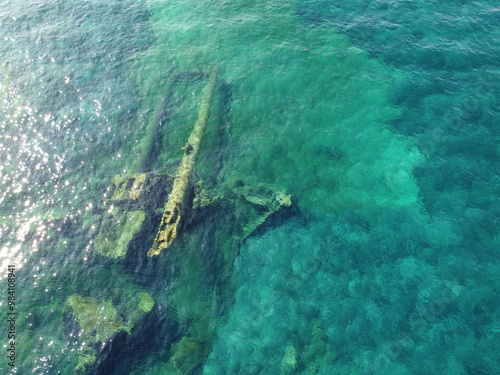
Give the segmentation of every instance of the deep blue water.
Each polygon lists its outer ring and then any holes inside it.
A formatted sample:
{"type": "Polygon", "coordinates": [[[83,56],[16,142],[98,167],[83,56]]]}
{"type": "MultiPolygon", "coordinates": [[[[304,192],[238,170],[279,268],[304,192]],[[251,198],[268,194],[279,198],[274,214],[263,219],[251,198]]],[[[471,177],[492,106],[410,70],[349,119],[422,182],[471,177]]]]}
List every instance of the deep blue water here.
{"type": "MultiPolygon", "coordinates": [[[[499,192],[500,8],[492,1],[338,1],[334,0],[216,1],[33,1],[5,0],[0,11],[0,130],[0,280],[7,285],[7,265],[16,265],[16,369],[2,356],[0,370],[10,374],[435,374],[494,375],[500,367],[499,192]],[[105,257],[101,249],[119,230],[113,204],[106,201],[113,176],[141,172],[176,174],[184,146],[195,122],[209,71],[217,67],[220,72],[191,186],[201,179],[208,194],[226,197],[205,209],[187,210],[179,238],[157,258],[146,257],[156,232],[165,198],[165,181],[150,187],[151,196],[141,202],[148,216],[121,258],[105,257]],[[260,194],[276,191],[291,195],[292,206],[272,215],[243,241],[239,241],[252,219],[263,212],[255,202],[237,205],[234,192],[249,186],[260,194]],[[79,315],[73,301],[83,301],[79,315]]],[[[6,287],[0,305],[6,318],[8,296],[6,287]]],[[[7,352],[7,334],[1,335],[1,345],[7,352]]],[[[117,251],[120,240],[106,250],[117,251]]]]}

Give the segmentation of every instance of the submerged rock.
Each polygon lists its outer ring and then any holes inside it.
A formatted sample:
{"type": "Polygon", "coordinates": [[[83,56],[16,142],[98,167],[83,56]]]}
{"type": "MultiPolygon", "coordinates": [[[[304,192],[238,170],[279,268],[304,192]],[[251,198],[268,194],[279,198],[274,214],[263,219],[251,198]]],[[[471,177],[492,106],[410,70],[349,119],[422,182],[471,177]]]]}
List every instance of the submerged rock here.
{"type": "Polygon", "coordinates": [[[184,336],[178,341],[172,344],[171,349],[171,356],[170,360],[181,374],[189,374],[193,369],[199,365],[207,354],[207,351],[204,344],[197,341],[190,337],[184,336]]]}
{"type": "Polygon", "coordinates": [[[116,332],[123,331],[130,333],[132,326],[123,324],[123,320],[118,316],[115,308],[110,300],[101,302],[92,297],[82,297],[76,293],[68,298],[67,303],[68,309],[80,326],[80,335],[86,342],[91,343],[104,342],[111,338],[116,332]]]}
{"type": "Polygon", "coordinates": [[[280,374],[282,375],[286,375],[294,373],[297,365],[297,355],[295,347],[292,343],[288,343],[285,350],[285,354],[281,362],[280,367],[280,374]]]}
{"type": "Polygon", "coordinates": [[[130,306],[115,306],[110,298],[102,301],[92,297],[83,297],[77,294],[70,295],[66,302],[65,314],[78,325],[79,332],[70,332],[69,336],[77,339],[76,343],[79,347],[79,352],[78,363],[75,369],[75,374],[85,373],[87,369],[94,365],[105,343],[109,341],[116,335],[121,332],[130,335],[135,324],[145,315],[151,311],[155,303],[152,297],[147,292],[140,292],[133,297],[130,306]],[[118,312],[123,310],[123,314],[118,312]]]}

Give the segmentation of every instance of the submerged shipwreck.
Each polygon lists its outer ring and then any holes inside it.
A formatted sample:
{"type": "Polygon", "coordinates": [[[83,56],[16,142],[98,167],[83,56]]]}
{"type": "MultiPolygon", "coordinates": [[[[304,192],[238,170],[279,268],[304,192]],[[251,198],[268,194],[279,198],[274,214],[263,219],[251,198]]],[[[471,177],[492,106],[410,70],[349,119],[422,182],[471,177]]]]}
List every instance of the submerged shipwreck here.
{"type": "Polygon", "coordinates": [[[169,318],[175,320],[176,333],[171,336],[168,350],[162,351],[165,373],[188,374],[201,364],[210,351],[217,328],[233,298],[231,273],[235,255],[240,244],[267,220],[283,209],[291,206],[291,196],[266,184],[251,185],[244,182],[244,178],[231,180],[227,186],[210,189],[198,177],[196,167],[215,93],[228,85],[217,77],[219,72],[215,69],[208,73],[189,73],[175,76],[171,84],[170,96],[180,82],[190,81],[205,82],[194,127],[182,149],[183,153],[175,173],[160,173],[147,171],[151,159],[158,150],[157,141],[169,104],[168,97],[147,135],[142,152],[130,173],[113,177],[104,199],[98,206],[93,222],[85,224],[92,239],[93,252],[96,256],[106,258],[115,265],[118,273],[129,264],[142,264],[149,269],[145,272],[153,279],[159,274],[166,279],[168,293],[156,293],[148,289],[145,280],[138,281],[141,286],[133,285],[125,292],[110,294],[102,293],[98,296],[74,294],[67,299],[64,315],[74,333],[79,330],[79,340],[88,344],[79,348],[77,373],[99,373],[105,371],[106,356],[112,356],[112,349],[104,349],[107,341],[131,341],[149,326],[146,321],[158,322],[165,309],[155,309],[156,305],[167,306],[169,318]],[[142,325],[141,331],[134,331],[135,325],[142,325]]]}
{"type": "MultiPolygon", "coordinates": [[[[109,189],[110,195],[107,201],[109,207],[103,220],[95,241],[94,248],[97,253],[114,258],[124,257],[128,246],[134,235],[140,231],[148,209],[158,209],[153,206],[161,196],[167,196],[155,240],[147,252],[147,256],[156,256],[171,245],[179,233],[184,216],[188,216],[205,207],[226,204],[232,205],[246,203],[256,209],[255,218],[249,220],[242,238],[248,236],[270,215],[282,207],[291,205],[290,196],[283,192],[277,191],[263,185],[252,187],[245,186],[242,181],[238,181],[222,195],[212,196],[202,188],[202,182],[195,182],[194,169],[210,110],[211,103],[217,84],[218,70],[213,70],[208,76],[208,83],[204,89],[196,122],[187,142],[183,148],[184,152],[179,166],[175,175],[137,172],[126,175],[118,175],[113,178],[109,189]]],[[[154,137],[150,136],[148,141],[153,143],[154,137]]],[[[149,145],[145,148],[150,151],[153,147],[149,145]]]]}

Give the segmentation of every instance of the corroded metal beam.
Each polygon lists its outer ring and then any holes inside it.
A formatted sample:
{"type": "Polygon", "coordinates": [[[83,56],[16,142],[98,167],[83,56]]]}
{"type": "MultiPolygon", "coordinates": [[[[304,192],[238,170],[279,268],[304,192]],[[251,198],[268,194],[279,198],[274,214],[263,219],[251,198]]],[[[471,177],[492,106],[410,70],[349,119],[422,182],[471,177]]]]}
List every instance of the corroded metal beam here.
{"type": "Polygon", "coordinates": [[[165,206],[159,229],[153,244],[147,254],[150,256],[160,255],[161,251],[169,246],[177,236],[180,222],[185,209],[187,194],[189,187],[189,177],[194,167],[196,158],[209,114],[212,98],[217,82],[218,70],[216,69],[209,75],[209,81],[204,89],[203,95],[196,122],[193,130],[184,149],[184,153],[168,200],[165,206]]]}

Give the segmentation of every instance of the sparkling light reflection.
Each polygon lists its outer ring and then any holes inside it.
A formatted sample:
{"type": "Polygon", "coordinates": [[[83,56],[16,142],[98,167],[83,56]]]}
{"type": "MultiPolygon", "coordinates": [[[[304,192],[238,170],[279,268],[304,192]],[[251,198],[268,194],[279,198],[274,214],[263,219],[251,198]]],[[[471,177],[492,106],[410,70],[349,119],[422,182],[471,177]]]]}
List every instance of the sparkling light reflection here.
{"type": "MultiPolygon", "coordinates": [[[[57,122],[54,115],[49,113],[39,113],[22,97],[22,90],[6,81],[0,82],[0,100],[2,104],[0,124],[0,155],[4,162],[0,168],[0,266],[3,270],[10,264],[15,264],[17,269],[21,269],[26,262],[29,254],[38,251],[40,243],[48,239],[50,230],[54,228],[56,215],[52,208],[54,204],[60,178],[64,171],[65,155],[57,153],[57,146],[50,136],[69,126],[72,120],[66,119],[57,122]]],[[[0,280],[7,277],[1,272],[0,280]]]]}

